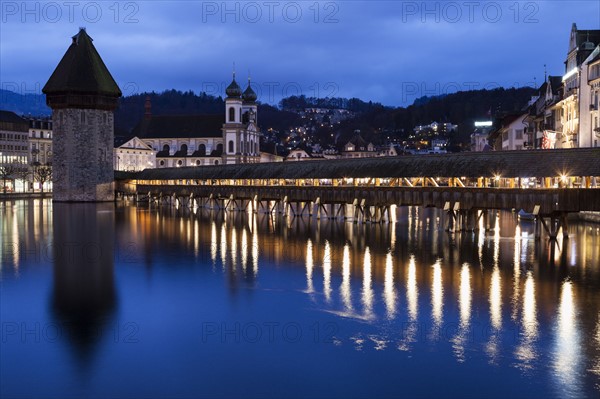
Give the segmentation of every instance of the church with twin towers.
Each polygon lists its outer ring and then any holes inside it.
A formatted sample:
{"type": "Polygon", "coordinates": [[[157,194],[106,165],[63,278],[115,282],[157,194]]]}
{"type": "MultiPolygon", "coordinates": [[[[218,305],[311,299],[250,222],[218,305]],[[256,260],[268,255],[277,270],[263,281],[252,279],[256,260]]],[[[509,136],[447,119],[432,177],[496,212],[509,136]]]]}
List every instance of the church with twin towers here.
{"type": "Polygon", "coordinates": [[[59,202],[90,202],[114,200],[114,170],[138,170],[157,167],[186,167],[260,162],[260,132],[258,126],[258,115],[257,95],[251,87],[250,78],[244,91],[237,82],[234,71],[232,80],[225,91],[225,109],[221,115],[153,115],[150,96],[146,97],[144,117],[132,131],[133,138],[114,150],[114,113],[122,93],[96,49],[91,38],[83,27],[79,31],[73,38],[69,47],[42,90],[51,109],[54,129],[53,200],[59,202]],[[138,160],[144,158],[144,165],[138,165],[138,160]]]}

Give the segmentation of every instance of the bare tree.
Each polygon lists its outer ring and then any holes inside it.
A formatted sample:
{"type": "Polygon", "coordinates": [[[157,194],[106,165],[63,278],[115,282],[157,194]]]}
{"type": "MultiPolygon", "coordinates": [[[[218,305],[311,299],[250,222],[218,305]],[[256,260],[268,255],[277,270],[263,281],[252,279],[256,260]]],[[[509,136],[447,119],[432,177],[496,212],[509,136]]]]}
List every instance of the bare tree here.
{"type": "Polygon", "coordinates": [[[7,181],[11,179],[17,171],[18,169],[16,165],[14,164],[5,164],[0,166],[0,178],[2,179],[3,183],[3,193],[6,194],[7,190],[7,181]]]}
{"type": "Polygon", "coordinates": [[[44,183],[50,180],[51,180],[52,174],[52,170],[51,166],[47,165],[43,165],[41,166],[37,166],[34,170],[34,180],[40,183],[42,194],[44,191],[44,183]]]}
{"type": "Polygon", "coordinates": [[[19,177],[19,179],[23,181],[23,192],[25,192],[25,187],[31,175],[31,171],[25,166],[25,167],[18,169],[15,174],[19,177]]]}

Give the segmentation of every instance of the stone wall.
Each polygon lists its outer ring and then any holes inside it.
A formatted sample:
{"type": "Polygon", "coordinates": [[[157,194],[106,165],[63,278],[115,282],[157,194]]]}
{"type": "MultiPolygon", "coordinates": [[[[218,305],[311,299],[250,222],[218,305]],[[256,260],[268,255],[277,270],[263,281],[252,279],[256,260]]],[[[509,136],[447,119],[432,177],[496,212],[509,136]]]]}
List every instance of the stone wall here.
{"type": "Polygon", "coordinates": [[[113,167],[114,121],[112,111],[88,109],[76,109],[68,108],[53,110],[54,142],[53,169],[53,200],[59,202],[87,202],[114,201],[114,171],[113,167]]]}

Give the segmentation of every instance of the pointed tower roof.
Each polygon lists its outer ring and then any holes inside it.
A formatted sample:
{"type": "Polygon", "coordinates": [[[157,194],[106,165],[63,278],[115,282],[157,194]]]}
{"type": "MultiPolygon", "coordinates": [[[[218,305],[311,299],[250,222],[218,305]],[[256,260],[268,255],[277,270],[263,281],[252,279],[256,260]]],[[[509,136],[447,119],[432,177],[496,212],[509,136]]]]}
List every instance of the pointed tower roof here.
{"type": "Polygon", "coordinates": [[[72,37],[72,42],[70,46],[42,90],[46,95],[61,94],[69,94],[98,95],[110,97],[120,97],[122,93],[97,51],[92,42],[93,39],[89,36],[84,28],[80,28],[80,31],[76,35],[72,37]]]}

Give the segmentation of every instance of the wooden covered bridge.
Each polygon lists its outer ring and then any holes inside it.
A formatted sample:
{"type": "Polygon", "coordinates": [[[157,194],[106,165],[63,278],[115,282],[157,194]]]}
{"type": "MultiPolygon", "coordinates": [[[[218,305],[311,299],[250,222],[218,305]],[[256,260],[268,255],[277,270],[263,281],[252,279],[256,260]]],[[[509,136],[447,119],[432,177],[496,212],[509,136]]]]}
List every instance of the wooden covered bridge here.
{"type": "Polygon", "coordinates": [[[293,162],[148,169],[138,173],[116,172],[116,188],[118,197],[134,196],[139,201],[190,207],[197,206],[215,209],[251,209],[255,212],[278,212],[293,216],[305,215],[331,218],[344,217],[359,221],[376,222],[389,221],[391,206],[413,206],[436,207],[447,211],[446,228],[475,229],[480,217],[488,218],[486,210],[501,209],[522,209],[535,215],[551,237],[555,237],[560,227],[565,226],[567,213],[586,211],[600,211],[600,148],[583,149],[490,152],[293,162]]]}

